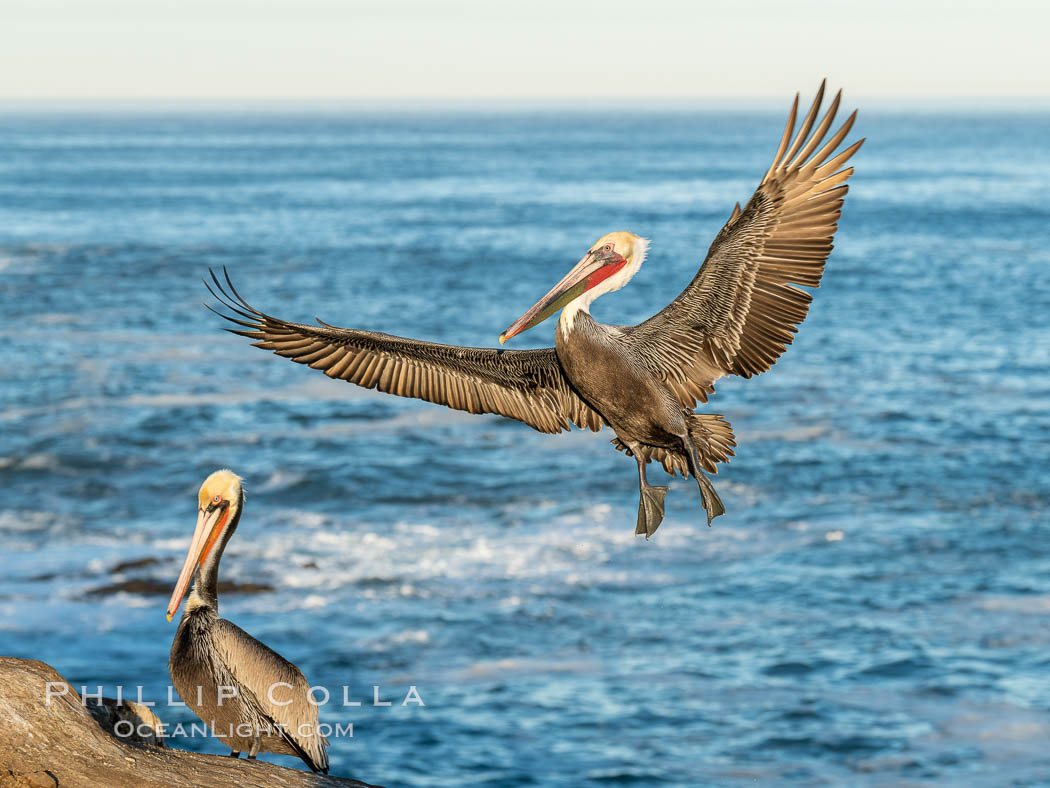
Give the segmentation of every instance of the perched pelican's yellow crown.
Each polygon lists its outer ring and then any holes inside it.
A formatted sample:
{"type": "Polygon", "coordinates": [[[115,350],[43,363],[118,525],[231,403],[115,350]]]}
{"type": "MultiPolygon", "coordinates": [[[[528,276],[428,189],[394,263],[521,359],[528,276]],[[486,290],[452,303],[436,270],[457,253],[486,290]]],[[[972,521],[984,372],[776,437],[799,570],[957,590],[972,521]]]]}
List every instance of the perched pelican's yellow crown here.
{"type": "Polygon", "coordinates": [[[204,482],[200,488],[198,498],[200,508],[207,508],[217,495],[222,500],[230,501],[234,503],[238,500],[241,489],[241,478],[228,469],[221,469],[211,474],[204,482]]]}

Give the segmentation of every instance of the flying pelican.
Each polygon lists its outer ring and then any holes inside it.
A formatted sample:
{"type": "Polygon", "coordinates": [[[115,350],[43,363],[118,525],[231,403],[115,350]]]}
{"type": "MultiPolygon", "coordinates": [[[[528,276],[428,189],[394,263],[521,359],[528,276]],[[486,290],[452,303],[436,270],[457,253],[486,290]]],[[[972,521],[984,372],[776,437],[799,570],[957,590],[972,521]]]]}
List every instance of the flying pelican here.
{"type": "Polygon", "coordinates": [[[181,603],[191,579],[196,577],[170,651],[169,672],[179,696],[232,749],[231,756],[237,758],[245,749],[252,760],[260,751],[299,756],[313,772],[328,773],[327,741],[318,731],[318,708],[307,701],[309,683],[297,667],[229,621],[217,617],[217,569],[224,549],[236,529],[243,509],[244,497],[240,478],[227,469],[211,473],[199,490],[197,522],[191,545],[166,611],[169,623],[181,603]]]}
{"type": "Polygon", "coordinates": [[[817,124],[825,87],[823,82],[796,135],[797,93],[774,160],[745,208],[737,203],[690,285],[662,311],[636,326],[603,325],[592,318],[588,307],[598,296],[620,289],[637,273],[646,256],[648,241],[631,232],[614,232],[600,238],[564,278],[499,336],[500,344],[561,310],[553,348],[519,351],[448,346],[320,323],[317,327],[285,321],[255,310],[239,295],[226,273],[226,289],[212,271],[213,295],[238,316],[222,315],[246,330],[228,329],[255,340],[255,345],[363,387],[421,399],[473,413],[497,413],[551,434],[570,429],[570,424],[596,431],[607,423],[616,433],[613,443],[637,461],[640,495],[636,533],[651,536],[663,519],[665,487],[648,485],[645,464],[656,459],[671,476],[677,472],[696,479],[709,523],[725,509],[704,471],[716,473],[716,463],[726,462],[736,446],[730,424],[719,415],[692,412],[714,389],[715,380],[730,374],[749,377],[772,367],[807,314],[811,296],[794,285],[818,288],[853,168],[840,169],[865,141],[860,140],[834,155],[854,124],[856,112],[825,142],[841,101],[841,90],[817,124]]]}

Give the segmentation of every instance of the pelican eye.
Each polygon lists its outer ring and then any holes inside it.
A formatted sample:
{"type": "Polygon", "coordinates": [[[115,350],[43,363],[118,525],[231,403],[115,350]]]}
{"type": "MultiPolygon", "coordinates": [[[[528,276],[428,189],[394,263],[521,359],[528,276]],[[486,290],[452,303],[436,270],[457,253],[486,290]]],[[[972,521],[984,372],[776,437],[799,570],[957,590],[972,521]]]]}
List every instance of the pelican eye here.
{"type": "Polygon", "coordinates": [[[607,252],[612,250],[612,245],[610,244],[606,244],[603,248],[603,250],[607,252]]]}
{"type": "Polygon", "coordinates": [[[221,495],[215,495],[212,499],[212,503],[216,504],[220,503],[221,499],[221,495]]]}

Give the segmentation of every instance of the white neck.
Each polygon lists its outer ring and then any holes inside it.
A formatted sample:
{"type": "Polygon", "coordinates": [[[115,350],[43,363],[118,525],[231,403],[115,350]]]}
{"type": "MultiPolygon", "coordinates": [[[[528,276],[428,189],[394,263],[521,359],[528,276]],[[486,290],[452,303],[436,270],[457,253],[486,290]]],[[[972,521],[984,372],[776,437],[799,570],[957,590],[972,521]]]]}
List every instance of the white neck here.
{"type": "Polygon", "coordinates": [[[628,263],[619,271],[594,287],[586,291],[565,306],[561,313],[558,325],[563,334],[572,330],[576,316],[580,311],[589,314],[589,308],[592,302],[602,295],[619,290],[637,273],[645,259],[647,253],[648,241],[639,238],[634,241],[634,250],[628,263]]]}

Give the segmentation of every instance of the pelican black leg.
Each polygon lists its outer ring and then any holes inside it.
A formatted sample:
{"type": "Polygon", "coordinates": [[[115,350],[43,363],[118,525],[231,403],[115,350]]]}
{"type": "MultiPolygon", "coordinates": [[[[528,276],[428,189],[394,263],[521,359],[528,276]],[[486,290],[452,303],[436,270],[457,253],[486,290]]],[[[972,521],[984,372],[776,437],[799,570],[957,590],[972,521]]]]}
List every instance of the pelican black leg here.
{"type": "Polygon", "coordinates": [[[690,473],[697,482],[702,499],[702,503],[707,515],[707,523],[709,527],[714,518],[725,513],[724,505],[706,474],[701,470],[695,445],[690,435],[686,432],[682,439],[685,447],[690,473]]]}
{"type": "Polygon", "coordinates": [[[236,759],[240,757],[240,751],[235,751],[235,750],[230,753],[228,757],[234,758],[236,759]]]}
{"type": "Polygon", "coordinates": [[[657,530],[664,516],[664,497],[669,488],[665,486],[652,486],[647,483],[645,467],[646,463],[638,447],[628,445],[634,455],[638,465],[640,492],[640,498],[636,530],[635,534],[644,534],[647,540],[657,530]]]}

